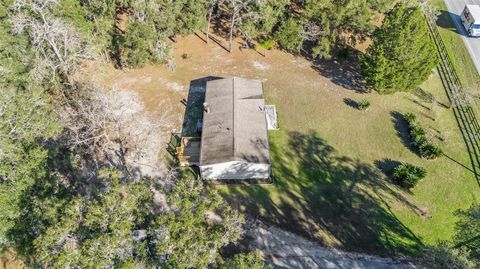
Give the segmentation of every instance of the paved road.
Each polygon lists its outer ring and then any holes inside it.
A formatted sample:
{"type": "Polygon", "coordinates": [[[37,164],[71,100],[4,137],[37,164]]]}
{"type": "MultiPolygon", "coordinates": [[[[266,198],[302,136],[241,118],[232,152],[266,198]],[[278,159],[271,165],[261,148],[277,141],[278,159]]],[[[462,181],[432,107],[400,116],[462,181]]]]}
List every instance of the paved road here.
{"type": "Polygon", "coordinates": [[[396,260],[357,253],[340,251],[336,249],[328,248],[323,247],[317,243],[309,240],[276,227],[257,222],[251,225],[247,230],[248,236],[253,239],[249,245],[249,250],[259,249],[267,261],[276,269],[380,269],[420,269],[421,267],[415,265],[405,260],[396,260]]]}
{"type": "Polygon", "coordinates": [[[480,0],[444,0],[450,13],[450,15],[454,21],[458,30],[462,36],[463,42],[464,40],[465,45],[469,51],[472,59],[480,75],[480,38],[475,38],[467,37],[466,32],[461,22],[459,17],[463,10],[466,4],[480,4],[480,0]]]}

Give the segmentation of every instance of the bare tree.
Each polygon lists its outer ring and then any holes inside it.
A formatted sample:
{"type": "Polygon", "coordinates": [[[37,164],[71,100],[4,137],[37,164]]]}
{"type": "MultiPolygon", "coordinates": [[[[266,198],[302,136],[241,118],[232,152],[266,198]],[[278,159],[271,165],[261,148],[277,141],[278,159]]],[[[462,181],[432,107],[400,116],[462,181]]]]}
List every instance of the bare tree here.
{"type": "Polygon", "coordinates": [[[219,5],[218,1],[212,3],[208,11],[207,23],[206,28],[206,42],[208,45],[209,41],[209,35],[211,20],[213,15],[213,11],[214,13],[215,9],[218,9],[218,3],[219,5]]]}
{"type": "Polygon", "coordinates": [[[234,31],[237,25],[241,23],[242,19],[248,16],[252,16],[253,14],[252,8],[253,4],[258,2],[260,0],[225,0],[225,4],[227,5],[230,17],[229,28],[229,52],[233,51],[232,50],[232,42],[234,31]]]}
{"type": "Polygon", "coordinates": [[[310,41],[314,41],[318,39],[321,35],[325,35],[326,33],[322,30],[321,26],[316,23],[312,21],[306,22],[300,34],[302,35],[303,39],[310,41]]]}
{"type": "Polygon", "coordinates": [[[81,85],[70,96],[63,98],[62,103],[58,104],[58,113],[64,125],[65,129],[63,137],[68,145],[73,148],[80,148],[93,159],[92,165],[85,165],[87,172],[93,174],[99,169],[102,163],[107,163],[116,167],[128,175],[139,178],[143,175],[160,176],[164,173],[166,168],[161,159],[160,152],[164,146],[165,139],[158,125],[153,123],[151,119],[143,114],[143,105],[134,93],[123,90],[114,89],[109,91],[94,85],[81,85]]]}
{"type": "Polygon", "coordinates": [[[209,37],[211,24],[211,20],[218,15],[218,12],[221,6],[224,5],[227,0],[210,0],[208,3],[209,8],[208,9],[207,22],[205,31],[206,37],[206,43],[209,43],[209,37]]]}
{"type": "Polygon", "coordinates": [[[67,23],[53,16],[52,9],[58,4],[58,0],[17,0],[11,9],[16,13],[11,20],[13,33],[17,34],[25,32],[29,35],[33,47],[37,55],[36,65],[32,73],[36,79],[44,79],[48,74],[53,75],[58,72],[62,75],[67,76],[78,67],[79,59],[83,58],[92,59],[93,53],[86,41],[81,38],[74,26],[67,23]]]}

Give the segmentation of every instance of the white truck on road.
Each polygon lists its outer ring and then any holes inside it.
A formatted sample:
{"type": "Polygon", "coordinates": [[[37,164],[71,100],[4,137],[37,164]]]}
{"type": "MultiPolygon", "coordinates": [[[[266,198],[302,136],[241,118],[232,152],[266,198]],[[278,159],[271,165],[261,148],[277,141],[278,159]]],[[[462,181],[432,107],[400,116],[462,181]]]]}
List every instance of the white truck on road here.
{"type": "Polygon", "coordinates": [[[463,25],[465,28],[469,36],[474,37],[480,37],[480,5],[473,5],[467,4],[464,9],[460,17],[463,25]]]}

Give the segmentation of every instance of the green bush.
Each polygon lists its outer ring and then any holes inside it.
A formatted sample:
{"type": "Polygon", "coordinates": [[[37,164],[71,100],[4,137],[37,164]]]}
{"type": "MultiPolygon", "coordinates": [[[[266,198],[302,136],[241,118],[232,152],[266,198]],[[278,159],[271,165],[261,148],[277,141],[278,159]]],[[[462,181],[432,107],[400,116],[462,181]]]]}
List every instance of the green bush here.
{"type": "Polygon", "coordinates": [[[409,189],[413,188],[418,182],[426,176],[426,171],[424,168],[413,165],[411,164],[405,163],[398,166],[394,169],[394,179],[396,183],[402,187],[409,189]]]}
{"type": "Polygon", "coordinates": [[[275,35],[275,40],[285,49],[290,51],[299,52],[303,41],[303,39],[300,34],[301,28],[296,19],[290,18],[281,25],[278,31],[275,35]]]}
{"type": "Polygon", "coordinates": [[[439,241],[436,246],[428,246],[424,247],[420,257],[419,256],[419,261],[425,268],[446,269],[476,269],[480,268],[480,264],[472,258],[470,258],[471,254],[465,247],[456,247],[450,243],[445,241],[439,241]]]}
{"type": "Polygon", "coordinates": [[[113,42],[114,47],[119,57],[119,64],[124,67],[130,67],[135,68],[140,67],[149,62],[154,60],[152,52],[154,47],[155,33],[153,28],[145,24],[135,21],[130,23],[124,33],[117,33],[113,42]]]}
{"type": "Polygon", "coordinates": [[[443,153],[442,149],[435,145],[429,142],[422,144],[419,149],[420,152],[422,156],[428,159],[434,159],[441,156],[443,153]]]}
{"type": "Polygon", "coordinates": [[[264,40],[259,43],[260,47],[261,47],[268,50],[272,49],[276,44],[275,40],[271,39],[268,39],[264,40]]]}
{"type": "Polygon", "coordinates": [[[416,122],[416,116],[411,113],[407,113],[403,115],[403,116],[409,127],[409,134],[413,141],[413,144],[417,150],[420,156],[427,159],[434,159],[441,156],[443,153],[442,149],[434,144],[427,138],[425,130],[416,122]]]}
{"type": "Polygon", "coordinates": [[[403,116],[405,120],[409,125],[414,122],[415,122],[416,118],[416,116],[412,113],[405,113],[403,116]]]}
{"type": "Polygon", "coordinates": [[[365,110],[365,111],[369,108],[371,104],[368,100],[364,99],[358,102],[358,108],[361,110],[365,110]]]}
{"type": "Polygon", "coordinates": [[[232,257],[227,259],[222,263],[218,265],[210,268],[215,269],[271,269],[272,267],[264,262],[264,261],[259,250],[248,253],[240,253],[236,254],[232,257]]]}
{"type": "Polygon", "coordinates": [[[423,138],[427,139],[426,138],[425,134],[426,136],[425,130],[421,127],[413,123],[413,124],[410,125],[410,135],[414,138],[419,138],[417,139],[423,138]]]}

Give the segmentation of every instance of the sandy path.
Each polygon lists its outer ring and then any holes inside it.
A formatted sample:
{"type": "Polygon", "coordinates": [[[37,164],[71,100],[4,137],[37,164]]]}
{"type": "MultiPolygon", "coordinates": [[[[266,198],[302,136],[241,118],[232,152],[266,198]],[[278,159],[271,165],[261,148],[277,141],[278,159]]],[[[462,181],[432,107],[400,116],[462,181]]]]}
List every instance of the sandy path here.
{"type": "Polygon", "coordinates": [[[346,252],[331,248],[327,248],[323,247],[317,243],[308,240],[302,237],[273,226],[268,226],[262,223],[258,222],[248,228],[247,236],[253,239],[249,245],[249,249],[259,249],[262,253],[268,262],[272,264],[274,268],[293,269],[341,268],[348,269],[381,269],[385,268],[394,269],[409,269],[420,268],[406,261],[391,259],[351,252],[346,252]]]}

